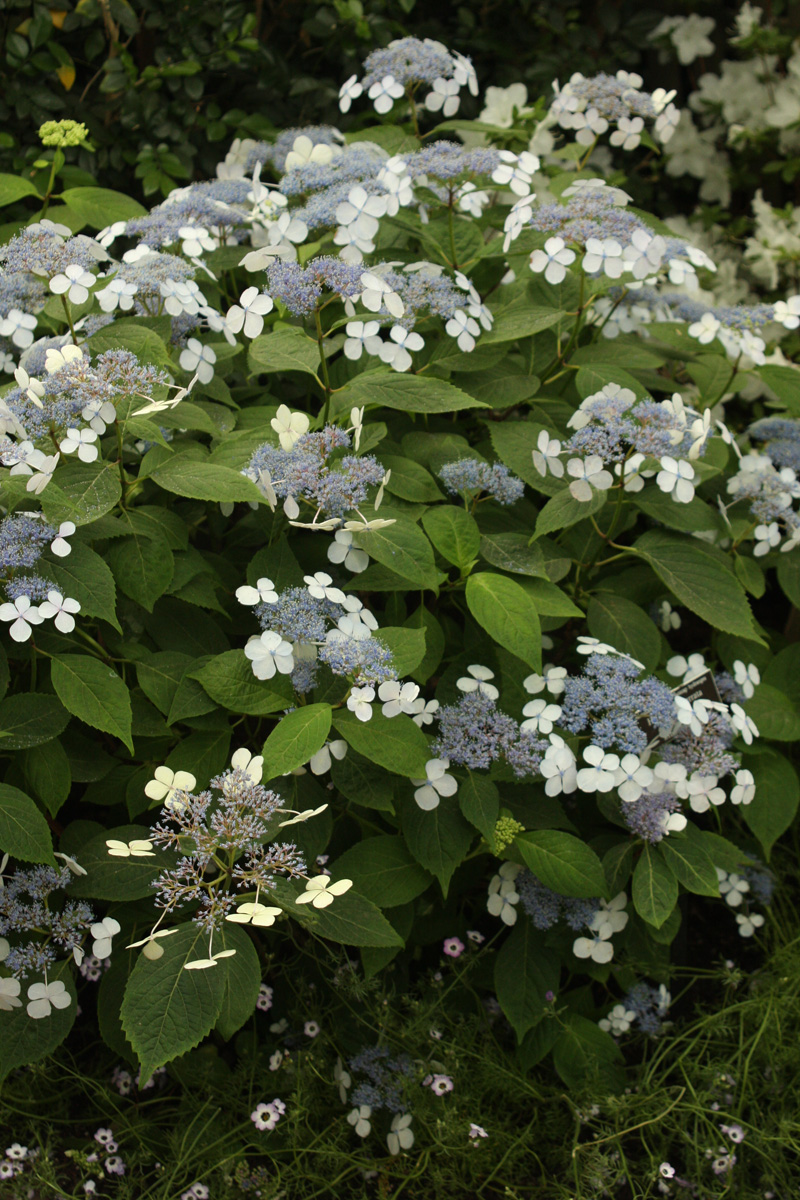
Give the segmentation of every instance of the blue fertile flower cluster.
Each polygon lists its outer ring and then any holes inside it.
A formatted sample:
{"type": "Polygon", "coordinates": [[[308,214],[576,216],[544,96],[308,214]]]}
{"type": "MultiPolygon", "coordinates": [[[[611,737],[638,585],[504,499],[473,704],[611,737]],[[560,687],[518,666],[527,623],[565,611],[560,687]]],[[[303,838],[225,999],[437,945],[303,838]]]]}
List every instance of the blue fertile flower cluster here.
{"type": "Polygon", "coordinates": [[[483,492],[503,505],[510,505],[521,499],[524,493],[524,482],[513,475],[505,465],[500,463],[489,464],[470,457],[444,464],[438,473],[449,493],[455,495],[466,493],[475,494],[483,492]]]}
{"type": "Polygon", "coordinates": [[[351,1095],[352,1103],[357,1106],[368,1105],[374,1112],[383,1107],[396,1114],[406,1111],[408,1106],[404,1101],[404,1093],[414,1074],[413,1062],[408,1055],[400,1054],[393,1058],[388,1048],[377,1046],[363,1049],[349,1060],[348,1065],[351,1073],[366,1076],[362,1081],[357,1083],[351,1095]]]}
{"type": "Polygon", "coordinates": [[[674,719],[674,698],[668,686],[654,677],[639,679],[640,667],[626,658],[595,654],[590,655],[581,676],[568,676],[565,681],[560,725],[572,733],[588,733],[594,743],[606,749],[614,747],[627,752],[637,753],[644,750],[649,739],[641,723],[643,718],[657,728],[670,726],[674,719]]]}

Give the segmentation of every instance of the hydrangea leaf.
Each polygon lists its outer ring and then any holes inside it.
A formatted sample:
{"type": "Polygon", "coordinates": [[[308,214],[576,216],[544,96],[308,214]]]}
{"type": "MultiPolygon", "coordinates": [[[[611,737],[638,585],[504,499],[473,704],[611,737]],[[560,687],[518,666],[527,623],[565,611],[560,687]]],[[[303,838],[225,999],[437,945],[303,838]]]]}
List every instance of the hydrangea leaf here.
{"type": "Polygon", "coordinates": [[[606,889],[606,880],[601,861],[593,850],[574,835],[558,830],[536,830],[517,835],[515,843],[525,863],[543,884],[562,895],[577,898],[594,898],[604,896],[606,889]]]}
{"type": "Polygon", "coordinates": [[[47,822],[34,801],[23,792],[15,787],[2,783],[0,787],[0,853],[6,853],[25,862],[53,864],[54,860],[51,834],[47,822]]]}
{"type": "Polygon", "coordinates": [[[521,919],[504,942],[495,960],[494,985],[496,995],[503,1012],[512,1026],[520,1043],[528,1031],[543,1017],[548,1007],[547,992],[557,992],[560,973],[559,958],[546,947],[543,935],[526,919],[521,919]]]}
{"type": "Polygon", "coordinates": [[[535,604],[521,585],[506,577],[488,571],[468,577],[466,588],[466,601],[471,614],[493,640],[514,654],[535,671],[540,671],[542,666],[540,621],[535,604]]]}
{"type": "Polygon", "coordinates": [[[263,746],[264,765],[263,776],[267,781],[289,772],[305,764],[325,743],[330,732],[332,711],[330,704],[319,703],[298,708],[287,714],[270,734],[263,746]]]}
{"type": "Polygon", "coordinates": [[[149,1079],[155,1070],[196,1046],[213,1028],[223,1009],[226,978],[225,959],[220,959],[215,967],[202,970],[184,970],[185,963],[208,957],[208,934],[192,922],[187,922],[160,943],[164,952],[160,958],[151,961],[141,954],[129,978],[121,1008],[121,1025],[139,1060],[142,1080],[149,1079]]]}
{"type": "Polygon", "coordinates": [[[132,715],[129,692],[123,681],[113,668],[88,655],[70,654],[52,656],[51,677],[55,691],[65,708],[88,725],[119,737],[132,753],[131,726],[132,715]]]}

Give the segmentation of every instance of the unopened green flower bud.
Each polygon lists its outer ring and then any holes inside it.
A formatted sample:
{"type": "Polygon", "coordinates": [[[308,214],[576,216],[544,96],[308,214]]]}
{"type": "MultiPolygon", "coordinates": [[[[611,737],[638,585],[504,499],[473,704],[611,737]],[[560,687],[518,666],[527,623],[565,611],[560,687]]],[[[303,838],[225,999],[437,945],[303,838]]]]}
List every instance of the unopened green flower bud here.
{"type": "Polygon", "coordinates": [[[40,127],[38,132],[40,139],[45,146],[53,146],[61,148],[79,146],[85,143],[89,135],[89,131],[85,124],[69,119],[64,119],[57,121],[51,120],[43,123],[40,127]]]}
{"type": "Polygon", "coordinates": [[[494,830],[494,845],[493,849],[495,854],[501,855],[508,846],[512,844],[518,834],[524,831],[525,827],[511,816],[506,815],[499,817],[494,830]]]}

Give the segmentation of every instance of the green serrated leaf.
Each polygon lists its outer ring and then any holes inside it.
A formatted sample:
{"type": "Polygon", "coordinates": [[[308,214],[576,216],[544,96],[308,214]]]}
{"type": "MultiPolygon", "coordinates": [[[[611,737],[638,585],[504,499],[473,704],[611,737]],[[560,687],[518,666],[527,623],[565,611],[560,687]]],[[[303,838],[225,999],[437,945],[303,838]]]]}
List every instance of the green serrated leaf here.
{"type": "Polygon", "coordinates": [[[0,786],[0,851],[25,862],[44,863],[53,863],[53,850],[51,834],[47,822],[34,801],[23,792],[3,782],[0,786]]]}
{"type": "Polygon", "coordinates": [[[602,863],[595,852],[577,837],[559,830],[535,830],[518,835],[514,842],[529,869],[548,887],[562,895],[578,898],[593,898],[603,896],[606,889],[606,880],[602,863]]]}
{"type": "Polygon", "coordinates": [[[525,589],[513,580],[490,572],[482,572],[467,579],[466,598],[470,613],[498,644],[507,649],[536,671],[541,671],[541,634],[539,618],[535,605],[525,589]]]}
{"type": "Polygon", "coordinates": [[[332,710],[330,704],[318,703],[298,708],[284,716],[266,740],[262,751],[264,759],[263,775],[266,782],[305,764],[325,743],[330,731],[332,710]]]}
{"type": "Polygon", "coordinates": [[[120,738],[132,754],[131,725],[131,707],[128,689],[116,671],[95,658],[85,655],[54,655],[51,661],[51,676],[54,689],[65,709],[89,725],[120,738]]]}

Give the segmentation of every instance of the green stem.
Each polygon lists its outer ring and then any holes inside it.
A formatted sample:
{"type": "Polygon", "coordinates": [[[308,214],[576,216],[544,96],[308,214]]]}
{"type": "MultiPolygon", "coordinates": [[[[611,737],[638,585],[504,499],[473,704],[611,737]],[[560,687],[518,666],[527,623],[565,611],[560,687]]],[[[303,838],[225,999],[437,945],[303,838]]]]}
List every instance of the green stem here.
{"type": "Polygon", "coordinates": [[[454,235],[453,199],[451,195],[448,207],[448,226],[452,260],[451,265],[454,270],[459,270],[458,266],[454,235]]]}
{"type": "Polygon", "coordinates": [[[127,508],[128,492],[128,487],[123,462],[123,442],[121,424],[115,420],[115,428],[118,457],[118,467],[122,492],[120,502],[122,509],[127,508]]]}
{"type": "Polygon", "coordinates": [[[316,332],[321,368],[323,379],[323,388],[325,395],[325,400],[323,414],[323,425],[327,424],[329,413],[330,399],[332,391],[327,361],[324,353],[323,334],[319,310],[315,310],[315,318],[316,332]]]}
{"type": "Polygon", "coordinates": [[[64,309],[72,338],[73,344],[78,345],[78,340],[76,336],[70,308],[66,296],[62,294],[60,298],[64,309]]]}

